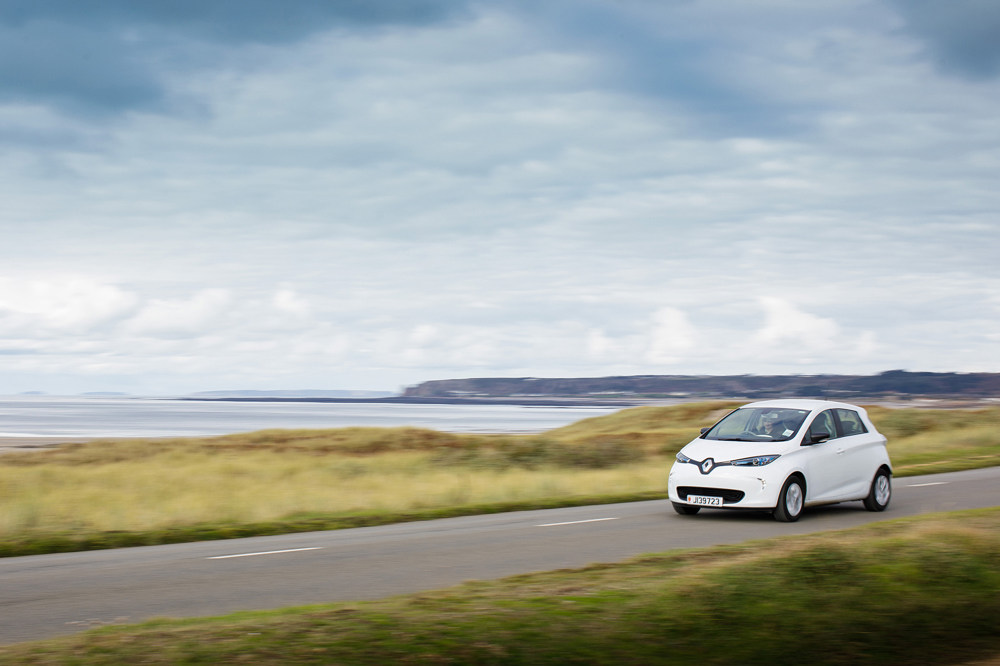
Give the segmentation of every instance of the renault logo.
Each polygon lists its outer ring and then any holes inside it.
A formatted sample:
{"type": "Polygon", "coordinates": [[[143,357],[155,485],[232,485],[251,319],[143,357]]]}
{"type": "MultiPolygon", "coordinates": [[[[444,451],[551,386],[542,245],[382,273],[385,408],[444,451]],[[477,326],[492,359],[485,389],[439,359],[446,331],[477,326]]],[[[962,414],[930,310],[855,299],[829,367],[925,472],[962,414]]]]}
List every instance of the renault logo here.
{"type": "Polygon", "coordinates": [[[700,465],[701,472],[704,474],[710,473],[714,466],[714,460],[711,458],[707,458],[709,459],[704,460],[700,465]]]}

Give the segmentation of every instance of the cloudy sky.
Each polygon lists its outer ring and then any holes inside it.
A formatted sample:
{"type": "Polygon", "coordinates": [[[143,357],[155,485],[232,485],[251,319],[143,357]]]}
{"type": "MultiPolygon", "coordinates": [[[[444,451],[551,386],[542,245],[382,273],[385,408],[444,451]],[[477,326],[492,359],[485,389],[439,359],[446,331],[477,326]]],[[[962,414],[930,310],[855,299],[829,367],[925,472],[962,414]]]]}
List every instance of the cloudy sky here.
{"type": "Polygon", "coordinates": [[[159,395],[218,389],[398,389],[427,379],[487,376],[598,376],[628,374],[872,374],[891,369],[1000,372],[1000,13],[995,0],[677,0],[297,0],[0,0],[0,393],[114,391],[159,395]]]}

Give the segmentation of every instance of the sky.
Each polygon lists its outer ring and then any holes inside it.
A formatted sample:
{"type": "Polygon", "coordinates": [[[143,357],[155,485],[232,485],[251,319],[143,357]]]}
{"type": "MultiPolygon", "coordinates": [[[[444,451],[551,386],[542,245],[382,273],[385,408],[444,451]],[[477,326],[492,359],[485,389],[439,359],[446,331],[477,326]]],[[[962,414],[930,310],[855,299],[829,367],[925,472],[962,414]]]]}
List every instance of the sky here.
{"type": "Polygon", "coordinates": [[[470,377],[586,377],[663,374],[875,374],[883,371],[1000,372],[1000,13],[995,0],[676,0],[297,0],[0,0],[0,394],[117,391],[146,396],[214,390],[370,389],[395,391],[427,380],[470,377]]]}

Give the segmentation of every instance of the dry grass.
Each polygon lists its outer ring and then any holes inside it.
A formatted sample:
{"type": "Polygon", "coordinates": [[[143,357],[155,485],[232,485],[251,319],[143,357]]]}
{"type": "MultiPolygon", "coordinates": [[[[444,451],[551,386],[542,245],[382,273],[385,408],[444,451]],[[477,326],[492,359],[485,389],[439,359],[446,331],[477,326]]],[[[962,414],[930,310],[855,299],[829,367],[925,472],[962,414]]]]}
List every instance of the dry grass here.
{"type": "Polygon", "coordinates": [[[457,505],[500,503],[549,497],[598,495],[660,489],[663,485],[665,460],[653,466],[647,462],[606,469],[577,469],[548,466],[532,470],[521,467],[485,468],[434,465],[434,452],[400,451],[365,456],[310,452],[295,454],[266,447],[247,450],[193,446],[190,451],[174,445],[159,451],[156,442],[131,442],[124,447],[136,456],[107,460],[104,452],[81,448],[42,464],[0,464],[0,536],[33,529],[140,530],[201,523],[245,523],[270,521],[305,513],[344,514],[362,512],[400,512],[457,505]]]}
{"type": "Polygon", "coordinates": [[[869,407],[868,411],[875,425],[889,439],[889,450],[897,475],[937,472],[1000,465],[1000,407],[977,409],[891,409],[880,407],[869,407]]]}
{"type": "Polygon", "coordinates": [[[661,407],[639,407],[622,410],[605,416],[589,418],[545,433],[548,437],[570,443],[579,443],[605,440],[612,438],[646,450],[667,453],[672,456],[680,448],[698,434],[700,428],[710,426],[741,403],[732,402],[703,402],[661,407]]]}

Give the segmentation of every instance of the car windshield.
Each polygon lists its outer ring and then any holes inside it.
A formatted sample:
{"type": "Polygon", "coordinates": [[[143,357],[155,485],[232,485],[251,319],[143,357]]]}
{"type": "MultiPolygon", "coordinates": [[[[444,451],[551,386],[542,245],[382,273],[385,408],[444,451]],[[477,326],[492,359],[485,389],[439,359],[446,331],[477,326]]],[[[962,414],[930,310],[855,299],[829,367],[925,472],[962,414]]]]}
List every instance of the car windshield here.
{"type": "Polygon", "coordinates": [[[796,435],[810,410],[764,407],[738,409],[728,415],[703,435],[704,439],[716,440],[757,442],[766,441],[787,441],[796,435]]]}

